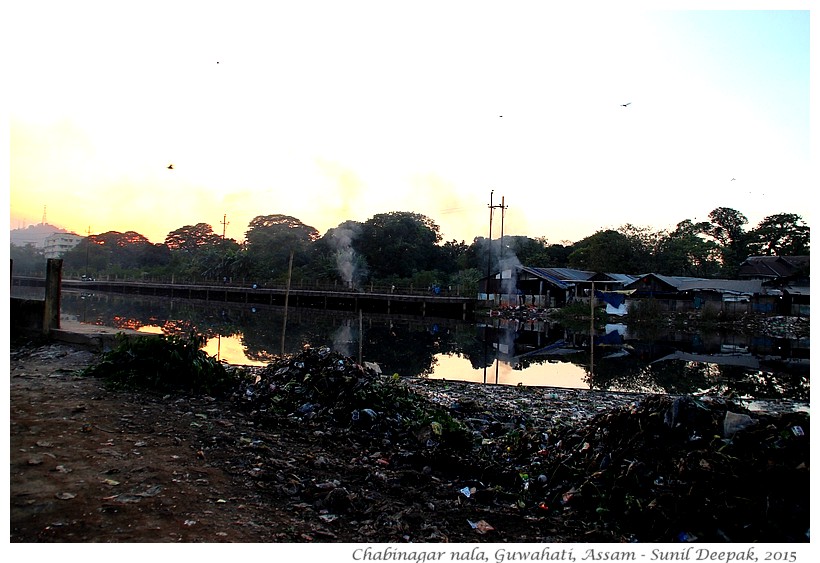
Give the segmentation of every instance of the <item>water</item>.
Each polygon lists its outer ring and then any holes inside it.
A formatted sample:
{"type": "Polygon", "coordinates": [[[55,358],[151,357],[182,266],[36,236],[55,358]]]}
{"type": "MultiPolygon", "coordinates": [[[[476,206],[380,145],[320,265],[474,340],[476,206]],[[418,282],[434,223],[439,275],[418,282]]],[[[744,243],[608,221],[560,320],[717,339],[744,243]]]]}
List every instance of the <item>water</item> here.
{"type": "Polygon", "coordinates": [[[588,328],[575,330],[549,323],[483,318],[474,323],[456,320],[364,314],[292,307],[285,313],[283,308],[120,295],[64,291],[61,301],[62,318],[81,322],[169,335],[196,332],[207,337],[206,353],[235,365],[265,365],[281,354],[296,354],[306,346],[325,346],[357,360],[377,363],[383,373],[492,384],[521,385],[636,392],[729,394],[749,399],[776,399],[809,400],[809,339],[785,339],[727,333],[686,333],[662,329],[651,334],[636,334],[624,324],[612,324],[596,331],[591,349],[588,328]]]}

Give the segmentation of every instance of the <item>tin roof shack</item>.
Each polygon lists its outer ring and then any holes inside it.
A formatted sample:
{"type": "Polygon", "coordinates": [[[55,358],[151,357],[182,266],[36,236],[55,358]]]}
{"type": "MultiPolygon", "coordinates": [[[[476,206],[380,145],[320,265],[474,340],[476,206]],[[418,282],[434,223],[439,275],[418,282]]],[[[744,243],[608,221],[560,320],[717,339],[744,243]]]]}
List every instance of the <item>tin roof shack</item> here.
{"type": "Polygon", "coordinates": [[[750,256],[739,266],[738,279],[758,279],[768,281],[778,280],[805,281],[807,286],[809,280],[810,256],[750,256]]]}
{"type": "Polygon", "coordinates": [[[609,291],[622,289],[626,281],[634,280],[635,276],[627,276],[623,274],[609,274],[577,270],[569,268],[540,268],[524,266],[517,267],[498,272],[489,279],[483,278],[480,282],[481,294],[479,298],[486,298],[504,306],[528,305],[547,308],[559,308],[576,300],[588,300],[592,290],[599,291],[609,291]]]}
{"type": "Polygon", "coordinates": [[[761,280],[734,280],[665,276],[658,274],[646,274],[624,288],[634,290],[630,296],[628,306],[634,305],[639,306],[648,299],[652,299],[661,312],[684,312],[697,311],[735,316],[750,313],[760,313],[777,314],[780,292],[769,287],[761,280]]]}
{"type": "Polygon", "coordinates": [[[753,256],[748,258],[740,265],[738,275],[739,279],[756,279],[763,280],[771,294],[777,294],[779,298],[773,305],[773,313],[781,315],[806,317],[810,317],[810,256],[753,256]]]}

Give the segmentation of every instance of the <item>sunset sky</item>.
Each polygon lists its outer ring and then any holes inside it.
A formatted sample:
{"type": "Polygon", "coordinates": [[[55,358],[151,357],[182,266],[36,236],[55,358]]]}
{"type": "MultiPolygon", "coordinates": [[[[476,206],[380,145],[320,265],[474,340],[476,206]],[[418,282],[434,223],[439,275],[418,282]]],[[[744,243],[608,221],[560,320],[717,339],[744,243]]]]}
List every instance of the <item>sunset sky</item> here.
{"type": "MultiPolygon", "coordinates": [[[[204,222],[221,234],[223,216],[227,216],[226,236],[242,241],[249,222],[258,215],[289,214],[323,233],[347,219],[365,221],[379,212],[410,211],[426,215],[440,226],[444,240],[466,240],[488,235],[490,191],[496,205],[506,198],[505,233],[574,242],[601,229],[631,225],[669,230],[683,219],[704,220],[714,207],[729,206],[748,216],[751,227],[768,215],[790,211],[811,222],[807,193],[819,185],[810,150],[810,21],[809,2],[778,3],[792,11],[738,10],[763,3],[662,3],[672,7],[722,6],[724,11],[645,11],[642,4],[616,2],[618,8],[557,9],[547,2],[234,1],[229,3],[174,1],[128,3],[78,0],[14,2],[5,8],[10,140],[10,228],[40,223],[46,208],[47,222],[82,234],[134,230],[159,243],[178,227],[204,222]]],[[[499,235],[500,215],[494,216],[494,237],[499,235]]]]}

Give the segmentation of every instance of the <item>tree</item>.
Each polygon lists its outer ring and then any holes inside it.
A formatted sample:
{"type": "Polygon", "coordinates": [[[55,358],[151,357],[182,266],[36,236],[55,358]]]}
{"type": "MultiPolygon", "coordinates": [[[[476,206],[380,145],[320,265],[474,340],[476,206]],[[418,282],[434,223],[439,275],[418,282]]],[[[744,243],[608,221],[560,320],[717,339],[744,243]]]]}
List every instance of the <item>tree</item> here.
{"type": "Polygon", "coordinates": [[[679,223],[674,231],[661,238],[658,244],[655,260],[657,273],[675,276],[704,277],[714,277],[720,271],[720,254],[718,244],[714,241],[705,239],[703,233],[709,231],[709,223],[694,223],[688,219],[679,223]]]}
{"type": "Polygon", "coordinates": [[[204,246],[215,245],[222,241],[221,237],[213,232],[211,225],[204,223],[198,223],[195,225],[187,225],[168,233],[165,240],[165,245],[172,251],[182,251],[191,253],[204,246]]]}
{"type": "Polygon", "coordinates": [[[788,213],[781,213],[766,217],[749,234],[748,251],[753,255],[782,256],[789,256],[808,255],[810,248],[810,228],[799,215],[788,213]]]}
{"type": "Polygon", "coordinates": [[[134,231],[127,231],[123,233],[116,231],[110,231],[96,235],[91,235],[63,256],[64,267],[69,270],[88,272],[97,275],[106,272],[116,275],[130,273],[138,275],[144,271],[162,267],[170,263],[170,252],[164,244],[153,244],[144,236],[134,231]]]}
{"type": "Polygon", "coordinates": [[[441,245],[438,258],[438,264],[436,269],[443,272],[448,275],[452,275],[463,269],[464,269],[465,257],[468,247],[463,241],[459,242],[455,240],[448,241],[441,245]]]}
{"type": "Polygon", "coordinates": [[[310,265],[309,270],[312,276],[317,279],[343,283],[350,287],[355,287],[366,278],[368,269],[365,258],[357,251],[354,243],[361,233],[363,224],[350,220],[342,223],[336,227],[330,229],[318,240],[312,244],[310,265]]]}
{"type": "Polygon", "coordinates": [[[655,258],[664,233],[653,231],[647,227],[640,227],[627,223],[619,228],[618,232],[626,237],[631,246],[631,273],[645,273],[657,270],[655,258]]]}
{"type": "Polygon", "coordinates": [[[748,237],[743,227],[748,223],[748,219],[741,213],[731,208],[720,207],[713,210],[709,215],[710,225],[706,233],[715,239],[720,246],[722,268],[721,275],[727,278],[735,278],[740,263],[748,257],[748,237]]]}
{"type": "Polygon", "coordinates": [[[46,260],[42,249],[38,249],[34,245],[29,243],[24,246],[20,246],[13,244],[10,245],[10,258],[12,262],[13,274],[26,275],[41,275],[45,273],[46,267],[46,260]]]}
{"type": "Polygon", "coordinates": [[[291,216],[276,214],[255,217],[250,223],[246,235],[246,252],[252,267],[251,275],[257,276],[260,280],[271,279],[284,279],[287,275],[291,251],[293,255],[293,265],[297,268],[307,265],[310,258],[309,252],[311,244],[319,238],[318,230],[291,216]]]}
{"type": "Polygon", "coordinates": [[[238,269],[239,263],[238,259],[241,249],[240,245],[233,239],[223,239],[217,236],[217,240],[207,245],[200,247],[196,253],[196,263],[199,274],[206,279],[221,280],[231,280],[234,276],[241,275],[238,269]]]}
{"type": "Polygon", "coordinates": [[[441,237],[439,227],[430,219],[423,215],[410,212],[392,212],[375,215],[363,224],[361,236],[353,243],[357,251],[365,257],[372,277],[378,279],[385,279],[393,276],[408,279],[412,277],[415,272],[434,269],[436,265],[441,237]]]}
{"type": "Polygon", "coordinates": [[[626,235],[613,230],[604,230],[596,233],[576,243],[574,251],[569,255],[569,267],[587,271],[600,272],[615,272],[619,273],[636,272],[641,271],[634,259],[634,244],[626,235]]]}
{"type": "Polygon", "coordinates": [[[214,233],[211,226],[205,223],[199,223],[195,225],[187,225],[170,232],[165,239],[165,245],[170,249],[173,259],[173,269],[176,275],[180,275],[184,278],[194,279],[201,278],[220,281],[231,279],[237,274],[238,256],[240,245],[232,239],[225,239],[214,233]]]}

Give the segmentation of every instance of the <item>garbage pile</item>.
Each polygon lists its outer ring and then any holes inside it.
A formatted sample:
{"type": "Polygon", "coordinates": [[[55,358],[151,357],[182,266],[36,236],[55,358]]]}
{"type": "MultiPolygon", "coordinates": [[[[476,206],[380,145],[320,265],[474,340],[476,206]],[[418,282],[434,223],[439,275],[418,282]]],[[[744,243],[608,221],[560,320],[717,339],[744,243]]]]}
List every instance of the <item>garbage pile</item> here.
{"type": "Polygon", "coordinates": [[[376,366],[360,365],[351,358],[332,351],[328,347],[314,348],[308,346],[297,355],[280,359],[255,372],[253,379],[241,384],[238,394],[240,403],[259,418],[284,415],[299,423],[325,427],[330,424],[359,433],[363,437],[386,444],[401,443],[415,446],[421,443],[430,448],[441,446],[456,450],[471,447],[471,437],[442,407],[429,403],[406,387],[398,375],[383,376],[376,366]]]}
{"type": "Polygon", "coordinates": [[[754,412],[727,400],[647,395],[592,411],[585,418],[557,416],[567,401],[544,389],[517,389],[525,399],[519,409],[492,402],[492,388],[484,386],[481,394],[446,403],[436,403],[397,376],[387,376],[324,348],[306,348],[301,354],[279,360],[256,372],[255,379],[244,384],[237,397],[258,421],[270,415],[353,437],[361,444],[378,444],[379,457],[390,458],[393,470],[416,471],[425,481],[432,472],[457,485],[464,497],[488,510],[514,510],[527,522],[559,522],[567,530],[584,530],[589,542],[809,542],[809,413],[796,411],[773,413],[754,412]]]}
{"type": "Polygon", "coordinates": [[[508,460],[518,468],[530,500],[543,512],[560,513],[563,519],[589,530],[602,541],[683,542],[809,542],[809,415],[801,412],[766,415],[748,411],[730,403],[702,401],[687,397],[649,396],[638,404],[601,414],[574,428],[568,427],[554,437],[532,428],[522,433],[514,443],[507,441],[508,460]]]}

